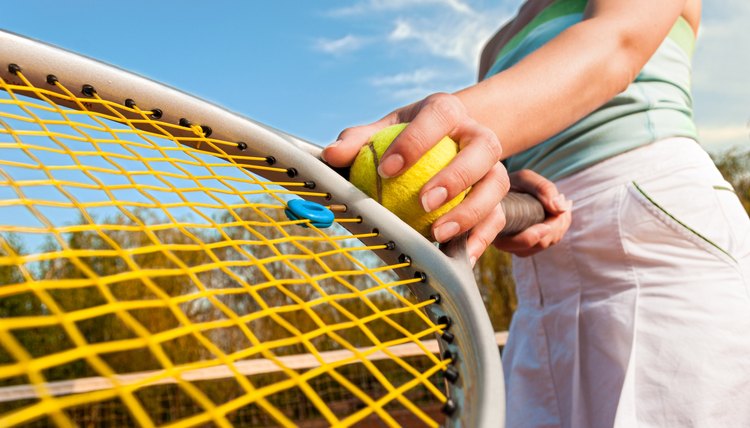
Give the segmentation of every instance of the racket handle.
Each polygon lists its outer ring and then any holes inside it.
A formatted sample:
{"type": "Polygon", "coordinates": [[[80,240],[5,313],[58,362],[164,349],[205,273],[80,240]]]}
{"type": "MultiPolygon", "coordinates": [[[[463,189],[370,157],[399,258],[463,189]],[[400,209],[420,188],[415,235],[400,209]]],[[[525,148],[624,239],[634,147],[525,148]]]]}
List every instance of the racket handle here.
{"type": "Polygon", "coordinates": [[[509,192],[501,202],[506,218],[506,223],[505,227],[498,236],[508,236],[513,235],[535,224],[543,222],[546,216],[545,211],[540,201],[530,194],[514,192],[509,192]]]}

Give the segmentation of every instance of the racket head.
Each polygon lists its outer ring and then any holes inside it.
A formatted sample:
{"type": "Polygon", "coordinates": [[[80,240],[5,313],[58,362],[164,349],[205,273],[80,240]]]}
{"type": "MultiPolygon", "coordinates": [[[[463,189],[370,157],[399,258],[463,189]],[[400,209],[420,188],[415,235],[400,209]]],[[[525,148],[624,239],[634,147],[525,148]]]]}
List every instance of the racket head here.
{"type": "MultiPolygon", "coordinates": [[[[0,76],[13,93],[44,99],[59,93],[54,103],[74,109],[83,109],[111,117],[113,105],[126,123],[150,135],[169,125],[169,133],[179,143],[245,168],[237,159],[257,157],[261,166],[265,161],[268,168],[252,169],[254,174],[321,205],[345,207],[345,212],[337,214],[338,224],[344,227],[365,246],[379,249],[369,251],[389,266],[398,266],[390,271],[407,284],[415,302],[430,302],[420,308],[434,325],[442,360],[449,361],[440,368],[443,372],[449,367],[459,375],[445,384],[446,408],[451,415],[444,422],[450,426],[497,426],[504,418],[504,402],[501,365],[493,331],[465,253],[465,238],[456,240],[447,247],[444,253],[388,211],[354,187],[319,159],[320,147],[167,86],[103,63],[39,42],[3,31],[0,35],[0,76]],[[74,100],[58,84],[70,91],[78,91],[74,100]],[[152,120],[145,120],[145,116],[158,116],[152,120]]],[[[48,407],[20,407],[0,416],[8,421],[21,420],[19,414],[34,409],[64,409],[63,399],[44,389],[45,379],[39,373],[29,381],[37,390],[37,399],[48,407]]],[[[14,319],[2,319],[0,323],[0,331],[13,332],[14,319]]],[[[3,264],[18,266],[17,254],[8,257],[7,248],[3,264]]],[[[19,366],[11,357],[5,364],[6,374],[19,366]]],[[[15,345],[7,335],[0,342],[7,349],[15,345]]],[[[12,145],[11,133],[7,131],[5,142],[12,145]]],[[[67,394],[62,398],[75,400],[76,394],[67,394]]],[[[13,224],[10,218],[1,223],[13,224]]],[[[12,185],[12,177],[4,183],[12,185]]]]}

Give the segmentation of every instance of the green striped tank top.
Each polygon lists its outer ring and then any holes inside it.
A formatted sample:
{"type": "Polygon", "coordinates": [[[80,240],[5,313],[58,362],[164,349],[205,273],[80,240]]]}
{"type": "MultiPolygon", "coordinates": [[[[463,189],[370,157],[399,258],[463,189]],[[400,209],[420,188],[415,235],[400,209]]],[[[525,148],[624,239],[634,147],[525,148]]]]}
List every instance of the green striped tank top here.
{"type": "MultiPolygon", "coordinates": [[[[613,156],[664,138],[680,136],[697,139],[697,132],[693,121],[692,98],[690,90],[691,72],[690,63],[695,40],[693,31],[688,22],[681,17],[673,27],[669,35],[628,88],[598,109],[560,133],[527,150],[512,156],[504,161],[510,172],[529,168],[552,180],[560,179],[613,156]]],[[[502,48],[485,78],[507,69],[569,27],[581,21],[587,1],[579,0],[556,0],[535,17],[502,48]]]]}

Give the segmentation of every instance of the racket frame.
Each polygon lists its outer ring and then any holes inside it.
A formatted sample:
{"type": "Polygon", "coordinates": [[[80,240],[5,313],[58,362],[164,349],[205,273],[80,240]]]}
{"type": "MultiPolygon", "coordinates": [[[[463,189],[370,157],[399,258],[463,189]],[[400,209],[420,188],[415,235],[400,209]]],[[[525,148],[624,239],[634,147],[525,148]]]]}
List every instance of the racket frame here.
{"type": "MultiPolygon", "coordinates": [[[[448,382],[448,395],[458,407],[453,416],[447,419],[446,426],[499,427],[504,420],[505,405],[502,366],[492,327],[472,272],[465,249],[465,236],[455,239],[441,250],[375,201],[356,188],[320,159],[321,147],[173,88],[113,66],[57,47],[0,30],[0,77],[10,84],[24,84],[12,71],[14,63],[34,86],[54,91],[56,87],[48,83],[48,75],[54,75],[67,89],[81,91],[86,84],[91,86],[101,98],[124,104],[126,99],[132,99],[141,110],[159,109],[162,113],[159,122],[179,124],[182,119],[211,128],[211,138],[247,143],[248,151],[226,149],[228,155],[247,155],[251,152],[272,156],[277,161],[273,166],[286,169],[288,174],[273,172],[260,174],[269,180],[287,182],[315,182],[315,191],[327,194],[330,198],[307,198],[318,203],[344,205],[348,217],[361,217],[363,222],[342,224],[354,234],[370,233],[377,228],[377,237],[362,240],[367,245],[394,243],[393,251],[380,251],[378,255],[388,264],[396,264],[408,257],[411,263],[409,268],[394,270],[403,278],[424,276],[425,282],[410,286],[412,292],[421,301],[440,296],[440,302],[427,307],[426,313],[435,322],[447,315],[451,321],[448,333],[439,339],[441,354],[457,356],[452,364],[460,375],[454,382],[448,382]]],[[[93,102],[90,110],[106,112],[105,108],[93,102]]],[[[190,129],[185,128],[184,136],[195,137],[190,129]]],[[[73,102],[68,107],[76,108],[73,102]]]]}

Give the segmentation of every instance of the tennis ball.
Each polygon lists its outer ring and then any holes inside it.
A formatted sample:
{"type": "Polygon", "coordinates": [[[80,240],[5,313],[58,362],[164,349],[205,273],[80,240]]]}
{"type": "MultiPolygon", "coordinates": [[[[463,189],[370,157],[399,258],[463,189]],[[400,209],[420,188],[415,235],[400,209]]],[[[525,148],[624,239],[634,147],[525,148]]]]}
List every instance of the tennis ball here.
{"type": "Polygon", "coordinates": [[[466,192],[462,193],[436,210],[429,213],[425,212],[420,202],[419,193],[422,187],[454,158],[458,151],[458,146],[450,137],[445,137],[425,154],[416,164],[397,177],[382,179],[376,171],[382,155],[400,132],[407,126],[406,122],[385,128],[373,135],[368,144],[362,147],[351,167],[350,180],[355,186],[387,208],[428,239],[432,239],[431,232],[432,223],[463,200],[466,192]]]}

